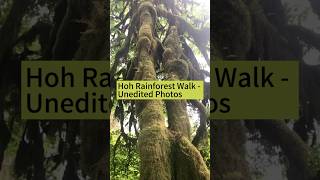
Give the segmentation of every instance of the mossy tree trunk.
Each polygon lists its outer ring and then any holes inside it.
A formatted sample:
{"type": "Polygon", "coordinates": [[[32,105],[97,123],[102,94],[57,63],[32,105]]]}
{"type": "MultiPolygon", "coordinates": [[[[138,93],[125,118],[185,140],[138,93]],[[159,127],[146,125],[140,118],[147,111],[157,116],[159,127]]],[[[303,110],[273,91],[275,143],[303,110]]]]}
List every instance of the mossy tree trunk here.
{"type": "MultiPolygon", "coordinates": [[[[165,49],[163,55],[163,61],[165,64],[165,70],[167,74],[167,80],[186,80],[189,74],[189,70],[187,62],[181,59],[182,50],[179,39],[178,30],[176,26],[172,26],[169,30],[169,34],[164,43],[165,49]]],[[[187,111],[187,105],[186,100],[170,100],[166,102],[166,107],[168,116],[168,120],[169,128],[173,131],[178,132],[190,140],[191,138],[191,127],[188,116],[187,111]]]]}
{"type": "MultiPolygon", "coordinates": [[[[169,108],[168,114],[179,112],[179,116],[169,116],[169,129],[165,126],[164,107],[163,102],[158,100],[150,100],[146,101],[136,101],[136,112],[139,119],[139,123],[141,131],[138,141],[138,147],[141,160],[140,171],[140,180],[198,180],[209,180],[209,172],[199,152],[190,142],[190,133],[186,111],[185,101],[171,102],[182,104],[177,108],[169,108]],[[187,127],[185,130],[185,124],[187,127]]],[[[143,2],[138,9],[138,23],[139,31],[138,40],[136,48],[138,61],[138,69],[135,74],[135,80],[156,80],[155,63],[154,55],[156,50],[156,42],[154,32],[155,21],[157,18],[156,12],[151,2],[143,2]]],[[[174,52],[171,53],[172,58],[168,61],[167,65],[171,64],[173,66],[167,66],[171,79],[184,79],[187,72],[187,65],[175,57],[180,57],[174,52]],[[182,73],[176,72],[177,66],[186,70],[182,73]]],[[[169,44],[167,48],[173,48],[169,44]]],[[[178,43],[176,40],[172,43],[178,43]]]]}

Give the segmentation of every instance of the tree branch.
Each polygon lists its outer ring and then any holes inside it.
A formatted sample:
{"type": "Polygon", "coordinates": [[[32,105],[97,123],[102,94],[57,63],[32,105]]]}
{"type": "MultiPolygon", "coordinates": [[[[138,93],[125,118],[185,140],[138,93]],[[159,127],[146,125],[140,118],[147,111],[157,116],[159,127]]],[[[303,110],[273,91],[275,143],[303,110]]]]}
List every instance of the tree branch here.
{"type": "Polygon", "coordinates": [[[191,100],[190,102],[193,106],[197,108],[200,115],[200,124],[197,130],[195,137],[193,138],[192,143],[194,146],[198,147],[203,139],[207,137],[207,116],[206,107],[200,102],[195,100],[191,100]]]}
{"type": "Polygon", "coordinates": [[[170,21],[177,21],[177,25],[179,30],[182,31],[187,32],[194,40],[197,46],[202,54],[206,60],[208,65],[210,65],[210,61],[209,57],[207,53],[206,47],[209,41],[210,37],[210,28],[197,29],[195,28],[189,23],[181,17],[173,14],[161,8],[157,7],[156,9],[159,16],[163,17],[169,20],[170,21]]]}
{"type": "Polygon", "coordinates": [[[315,174],[309,165],[310,157],[310,149],[295,132],[288,128],[284,121],[276,120],[260,120],[256,122],[256,126],[260,131],[263,136],[267,138],[270,142],[280,146],[289,161],[288,176],[289,179],[312,179],[315,175],[315,174]]]}
{"type": "Polygon", "coordinates": [[[306,43],[311,45],[320,51],[320,34],[316,33],[311,30],[305,28],[301,26],[293,25],[289,25],[288,28],[289,32],[298,37],[306,43]]]}
{"type": "Polygon", "coordinates": [[[320,19],[320,1],[318,0],[309,0],[310,3],[313,10],[315,14],[317,14],[320,19]]]}

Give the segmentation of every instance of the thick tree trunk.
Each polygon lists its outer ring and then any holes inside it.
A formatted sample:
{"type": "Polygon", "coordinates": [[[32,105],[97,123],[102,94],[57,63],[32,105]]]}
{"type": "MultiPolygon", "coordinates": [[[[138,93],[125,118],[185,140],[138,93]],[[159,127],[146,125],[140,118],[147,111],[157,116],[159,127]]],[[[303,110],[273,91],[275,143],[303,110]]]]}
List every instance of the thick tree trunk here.
{"type": "MultiPolygon", "coordinates": [[[[209,173],[201,155],[197,149],[190,143],[191,137],[191,129],[187,111],[187,104],[185,100],[172,100],[170,101],[166,101],[166,107],[168,116],[168,120],[169,128],[174,134],[179,134],[175,136],[176,145],[174,143],[173,152],[173,157],[174,161],[173,169],[177,180],[184,179],[209,179],[209,173]]],[[[171,26],[169,33],[164,44],[165,48],[163,55],[163,61],[165,64],[165,70],[167,74],[167,80],[184,80],[188,78],[189,74],[189,66],[187,62],[181,59],[182,51],[180,44],[179,34],[176,26],[171,26]]]]}
{"type": "MultiPolygon", "coordinates": [[[[189,73],[188,63],[180,59],[182,54],[182,49],[180,45],[179,35],[178,34],[178,30],[176,26],[172,26],[169,30],[169,34],[164,44],[165,48],[163,55],[163,62],[165,62],[165,70],[167,74],[167,80],[171,80],[175,81],[180,80],[187,80],[189,73]]],[[[186,100],[169,100],[165,102],[168,116],[169,129],[174,131],[180,133],[190,140],[191,138],[191,127],[187,111],[187,105],[186,100]]]]}
{"type": "MultiPolygon", "coordinates": [[[[158,100],[149,100],[147,101],[136,101],[136,107],[139,120],[139,125],[141,130],[138,142],[138,146],[141,160],[140,175],[141,173],[140,180],[156,180],[160,179],[167,180],[172,180],[171,161],[171,145],[169,131],[166,129],[164,115],[162,111],[163,107],[163,103],[158,100]]],[[[154,65],[154,60],[152,54],[154,50],[152,46],[155,41],[153,36],[154,20],[156,17],[154,9],[151,3],[142,3],[139,8],[139,33],[137,45],[137,49],[139,68],[135,75],[135,80],[156,80],[156,75],[154,65]]]]}
{"type": "MultiPolygon", "coordinates": [[[[209,172],[198,150],[190,143],[190,130],[188,130],[188,124],[181,125],[180,123],[189,123],[187,116],[185,102],[181,101],[174,104],[180,107],[174,107],[170,106],[168,113],[179,113],[179,116],[169,116],[170,132],[165,125],[165,120],[163,112],[163,105],[162,101],[154,100],[136,101],[136,112],[139,119],[139,123],[141,131],[138,141],[138,147],[141,160],[140,169],[140,180],[201,180],[209,180],[209,172]]],[[[137,46],[138,70],[135,74],[135,80],[156,80],[156,74],[154,64],[154,58],[156,42],[154,35],[154,28],[156,17],[156,12],[151,2],[146,2],[141,4],[138,11],[139,25],[139,32],[137,46]]],[[[188,73],[187,65],[181,61],[177,60],[173,61],[177,54],[171,52],[171,58],[172,62],[167,64],[171,64],[171,67],[167,66],[172,79],[184,79],[188,73]],[[178,68],[177,65],[181,68],[187,69],[181,75],[174,70],[178,68]]],[[[178,43],[177,41],[172,43],[178,43]]]]}

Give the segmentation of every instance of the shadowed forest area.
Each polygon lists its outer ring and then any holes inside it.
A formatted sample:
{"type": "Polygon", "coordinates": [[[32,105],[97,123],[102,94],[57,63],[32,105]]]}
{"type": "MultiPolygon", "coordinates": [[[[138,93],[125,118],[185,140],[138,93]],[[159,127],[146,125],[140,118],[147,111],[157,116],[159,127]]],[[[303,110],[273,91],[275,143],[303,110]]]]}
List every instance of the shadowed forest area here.
{"type": "Polygon", "coordinates": [[[20,119],[19,81],[20,71],[19,62],[25,60],[108,60],[108,49],[109,45],[107,33],[109,30],[107,20],[108,4],[102,0],[4,0],[0,0],[0,66],[1,70],[0,89],[0,179],[7,180],[25,179],[30,180],[60,179],[67,180],[92,179],[109,179],[107,167],[109,143],[108,139],[108,121],[82,121],[74,120],[70,121],[64,120],[49,121],[45,120],[38,121],[34,120],[24,121],[20,119]]]}
{"type": "Polygon", "coordinates": [[[320,1],[315,0],[297,1],[262,0],[213,0],[213,16],[212,20],[213,28],[212,38],[213,60],[277,60],[281,61],[292,60],[298,60],[300,64],[300,116],[298,120],[285,119],[281,120],[237,120],[233,121],[213,120],[211,126],[211,150],[213,154],[212,163],[212,173],[215,180],[235,179],[239,180],[262,179],[315,180],[320,178],[319,164],[320,150],[319,132],[320,104],[320,63],[319,59],[320,41],[319,21],[320,13],[320,1]],[[310,13],[315,17],[310,22],[310,13]]]}

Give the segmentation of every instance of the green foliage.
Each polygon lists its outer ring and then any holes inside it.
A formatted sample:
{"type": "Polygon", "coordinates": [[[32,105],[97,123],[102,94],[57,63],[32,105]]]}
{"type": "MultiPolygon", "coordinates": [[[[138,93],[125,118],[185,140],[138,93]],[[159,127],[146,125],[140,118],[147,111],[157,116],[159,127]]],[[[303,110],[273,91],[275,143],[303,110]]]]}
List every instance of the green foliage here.
{"type": "MultiPolygon", "coordinates": [[[[205,162],[208,168],[210,169],[211,165],[210,167],[210,133],[208,135],[208,139],[207,137],[204,143],[202,143],[202,144],[200,148],[199,147],[200,151],[201,155],[202,155],[205,162]]],[[[210,132],[210,130],[208,131],[210,132]]]]}
{"type": "Polygon", "coordinates": [[[135,180],[139,179],[139,160],[137,152],[136,145],[131,146],[133,147],[128,147],[128,145],[122,137],[119,140],[120,132],[121,131],[117,130],[111,132],[111,139],[110,144],[111,142],[111,151],[110,149],[111,154],[110,163],[111,161],[110,172],[111,176],[113,180],[124,180],[122,179],[131,180],[135,180]]]}

